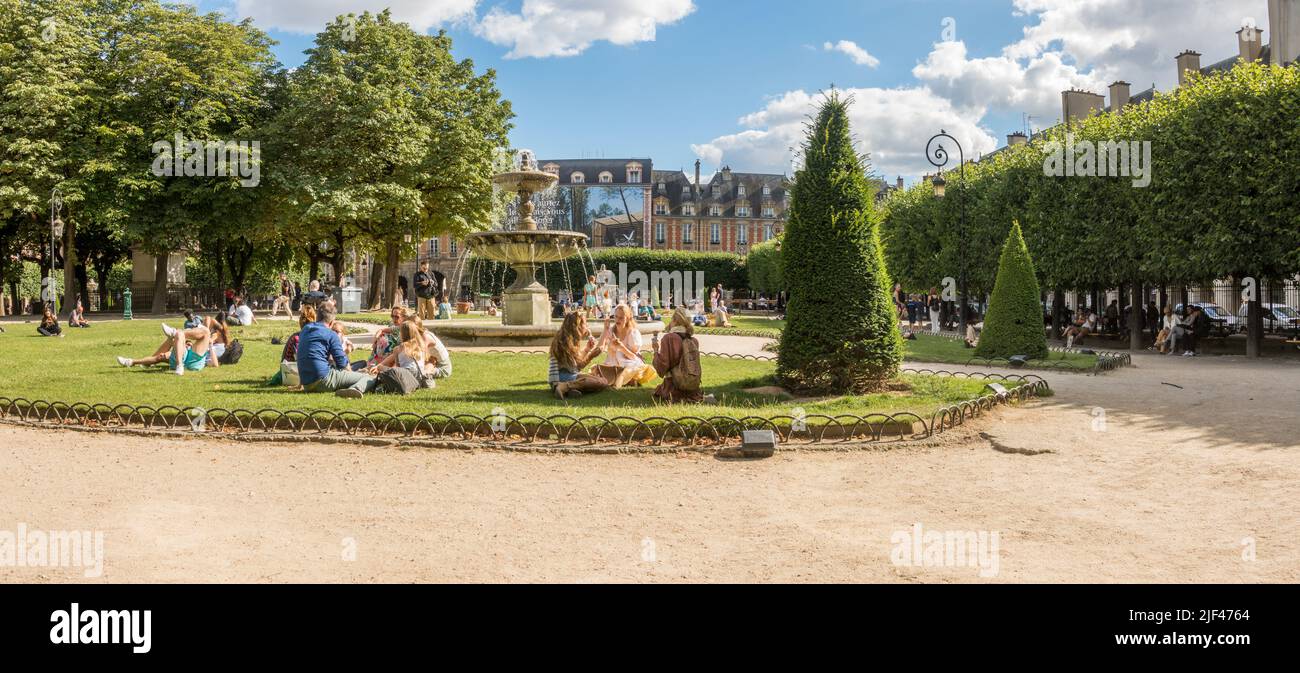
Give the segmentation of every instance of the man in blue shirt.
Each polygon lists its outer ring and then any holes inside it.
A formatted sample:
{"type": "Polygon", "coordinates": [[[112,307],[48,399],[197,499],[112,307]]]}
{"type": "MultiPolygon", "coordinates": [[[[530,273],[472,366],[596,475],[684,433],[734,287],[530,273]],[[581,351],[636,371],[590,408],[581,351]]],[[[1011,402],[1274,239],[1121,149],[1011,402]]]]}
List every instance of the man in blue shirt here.
{"type": "Polygon", "coordinates": [[[300,334],[296,357],[300,380],[306,392],[334,392],[337,396],[347,398],[360,398],[375,388],[376,379],[366,373],[350,371],[349,363],[340,338],[329,326],[335,318],[336,309],[333,303],[327,301],[320,304],[318,311],[318,320],[303,327],[300,334]]]}

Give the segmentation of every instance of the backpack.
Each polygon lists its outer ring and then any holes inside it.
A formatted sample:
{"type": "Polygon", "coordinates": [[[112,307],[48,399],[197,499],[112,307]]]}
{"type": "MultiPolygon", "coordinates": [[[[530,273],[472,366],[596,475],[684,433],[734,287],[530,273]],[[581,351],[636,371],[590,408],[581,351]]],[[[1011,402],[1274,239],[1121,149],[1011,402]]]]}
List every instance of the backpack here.
{"type": "Polygon", "coordinates": [[[232,365],[237,364],[242,357],[243,351],[242,343],[237,339],[229,344],[224,352],[218,359],[219,365],[232,365]]]}
{"type": "Polygon", "coordinates": [[[675,389],[690,392],[699,390],[701,386],[702,374],[698,341],[691,337],[682,337],[682,355],[678,362],[670,369],[669,374],[675,389]]]}
{"type": "Polygon", "coordinates": [[[378,375],[377,388],[380,392],[403,395],[408,395],[420,387],[420,381],[408,370],[402,367],[397,367],[383,371],[378,375]]]}
{"type": "Polygon", "coordinates": [[[940,300],[936,297],[931,297],[928,304],[928,309],[931,311],[938,312],[941,308],[940,300]]]}

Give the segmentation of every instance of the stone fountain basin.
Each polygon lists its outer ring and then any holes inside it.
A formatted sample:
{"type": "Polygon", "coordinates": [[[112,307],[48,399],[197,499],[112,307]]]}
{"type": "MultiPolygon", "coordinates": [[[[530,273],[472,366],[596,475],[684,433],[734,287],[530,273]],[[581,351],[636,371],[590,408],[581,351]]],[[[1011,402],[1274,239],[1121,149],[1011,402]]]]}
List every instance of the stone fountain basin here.
{"type": "Polygon", "coordinates": [[[540,264],[558,261],[577,254],[586,244],[587,236],[579,232],[539,230],[535,231],[495,231],[470,234],[464,240],[474,253],[493,260],[513,264],[540,264]]]}
{"type": "Polygon", "coordinates": [[[493,175],[492,182],[511,194],[522,191],[536,193],[544,191],[556,183],[560,179],[556,175],[540,171],[514,171],[493,175]]]}
{"type": "MultiPolygon", "coordinates": [[[[430,321],[425,323],[450,347],[548,347],[561,326],[561,321],[556,320],[546,325],[523,325],[517,326],[503,325],[498,322],[457,321],[430,321]]],[[[645,349],[649,351],[651,335],[665,331],[661,321],[635,323],[643,336],[645,349]]],[[[603,332],[603,321],[597,319],[589,322],[589,329],[598,339],[603,332]]]]}

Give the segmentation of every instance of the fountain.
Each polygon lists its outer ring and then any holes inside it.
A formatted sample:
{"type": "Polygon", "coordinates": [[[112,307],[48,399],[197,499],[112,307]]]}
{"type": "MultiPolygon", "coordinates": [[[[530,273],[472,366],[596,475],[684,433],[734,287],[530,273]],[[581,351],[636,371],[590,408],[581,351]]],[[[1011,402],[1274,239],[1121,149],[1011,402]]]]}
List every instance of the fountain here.
{"type": "MultiPolygon", "coordinates": [[[[587,252],[588,236],[580,232],[540,229],[533,217],[534,207],[532,196],[557,184],[558,176],[538,169],[532,152],[524,150],[519,153],[517,170],[496,174],[492,179],[495,184],[518,197],[519,223],[515,230],[497,230],[470,234],[465,237],[466,251],[483,258],[505,263],[516,271],[516,280],[503,293],[504,319],[498,324],[451,324],[438,326],[438,332],[443,339],[454,345],[493,346],[531,346],[548,345],[559,328],[558,322],[552,322],[549,290],[536,278],[537,266],[587,252]]],[[[660,332],[662,323],[637,325],[643,333],[660,332]]],[[[591,325],[593,332],[600,333],[601,324],[591,325]]]]}

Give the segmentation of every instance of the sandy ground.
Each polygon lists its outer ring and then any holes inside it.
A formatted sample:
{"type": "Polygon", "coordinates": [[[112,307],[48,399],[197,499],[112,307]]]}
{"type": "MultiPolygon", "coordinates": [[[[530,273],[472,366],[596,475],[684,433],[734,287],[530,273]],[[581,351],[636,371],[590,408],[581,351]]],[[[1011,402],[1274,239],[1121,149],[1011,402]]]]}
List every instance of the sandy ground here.
{"type": "Polygon", "coordinates": [[[127,437],[0,426],[0,535],[24,523],[29,530],[103,530],[106,557],[102,578],[86,580],[78,569],[0,566],[0,581],[220,582],[601,581],[1104,582],[1296,582],[1300,576],[1300,363],[1223,357],[1191,359],[1138,355],[1137,367],[1099,377],[1047,374],[1058,396],[1023,408],[1005,410],[932,446],[861,452],[791,452],[763,461],[724,461],[708,456],[559,456],[314,444],[282,445],[127,437]],[[915,523],[927,531],[998,532],[997,575],[982,578],[974,567],[898,565],[895,533],[912,531],[915,523]]]}

